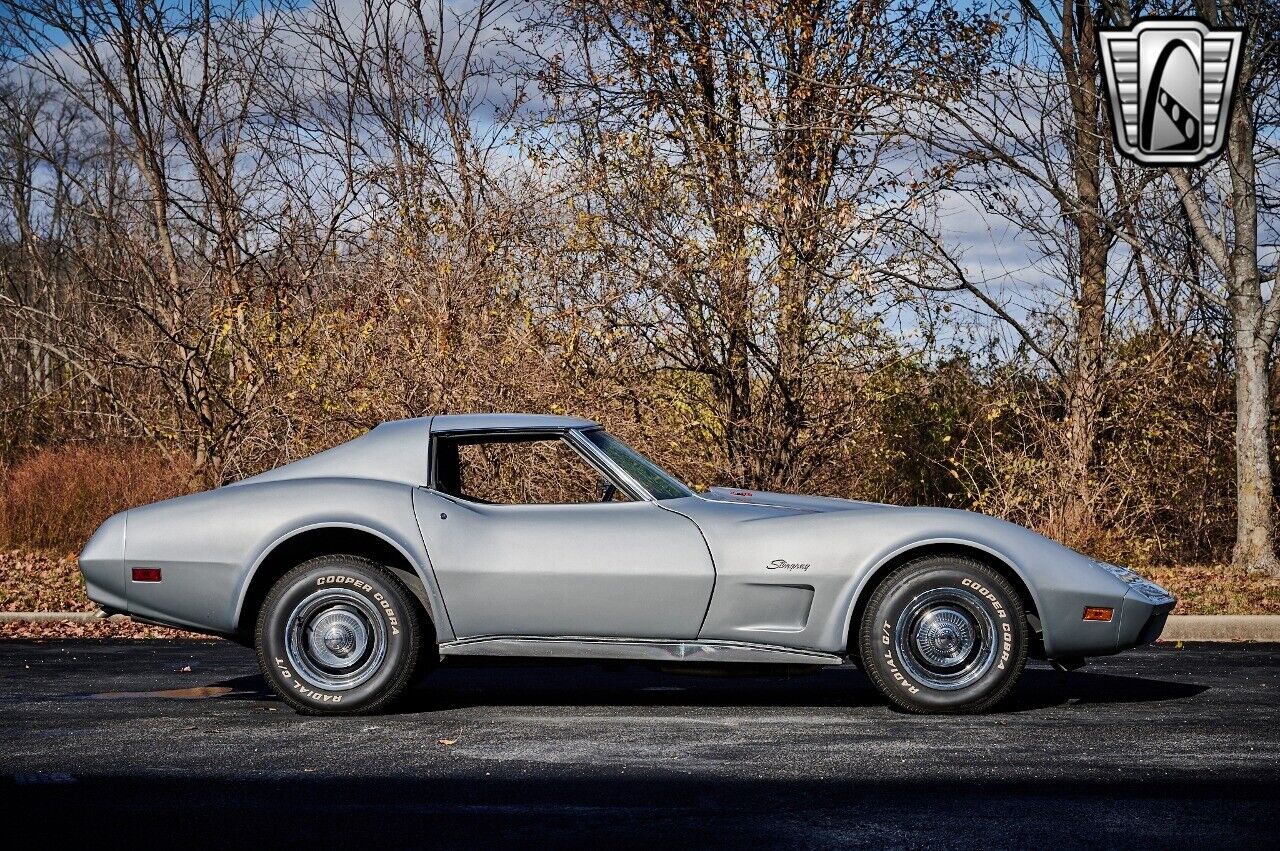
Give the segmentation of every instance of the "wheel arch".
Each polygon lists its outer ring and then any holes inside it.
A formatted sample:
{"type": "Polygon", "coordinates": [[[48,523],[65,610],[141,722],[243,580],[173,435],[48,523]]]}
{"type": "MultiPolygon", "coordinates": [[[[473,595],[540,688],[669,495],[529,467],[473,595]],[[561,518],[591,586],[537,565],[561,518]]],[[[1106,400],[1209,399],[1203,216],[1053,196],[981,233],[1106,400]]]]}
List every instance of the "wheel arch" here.
{"type": "MultiPolygon", "coordinates": [[[[259,611],[271,588],[285,573],[302,562],[321,555],[344,554],[363,556],[386,566],[409,589],[432,633],[436,633],[438,623],[431,596],[422,577],[422,571],[408,552],[391,538],[370,527],[347,523],[333,523],[316,525],[293,531],[274,542],[264,550],[251,570],[241,592],[236,614],[236,634],[241,640],[251,642],[259,611]]],[[[427,634],[423,640],[436,641],[435,634],[427,634]]]]}
{"type": "Polygon", "coordinates": [[[886,576],[899,567],[918,558],[939,555],[959,555],[974,558],[991,568],[1008,580],[1019,595],[1029,622],[1029,631],[1033,638],[1033,652],[1041,645],[1039,607],[1029,585],[1013,560],[1001,553],[971,541],[947,539],[917,542],[903,547],[885,557],[863,577],[856,590],[847,617],[845,633],[845,652],[851,659],[858,655],[857,629],[865,612],[867,604],[875,589],[886,576]]]}

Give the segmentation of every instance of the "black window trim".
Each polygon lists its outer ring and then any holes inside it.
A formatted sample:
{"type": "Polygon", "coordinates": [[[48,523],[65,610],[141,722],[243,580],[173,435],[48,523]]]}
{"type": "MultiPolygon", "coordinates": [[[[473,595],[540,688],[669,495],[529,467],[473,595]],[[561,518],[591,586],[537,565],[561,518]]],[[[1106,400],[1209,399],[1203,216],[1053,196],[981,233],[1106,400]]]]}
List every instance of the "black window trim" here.
{"type": "MultiPolygon", "coordinates": [[[[653,501],[652,497],[612,465],[607,458],[601,457],[595,447],[577,434],[582,429],[578,427],[547,428],[509,427],[505,428],[485,428],[432,432],[431,439],[427,488],[447,498],[473,505],[486,505],[440,490],[436,481],[438,444],[441,439],[478,438],[471,442],[484,442],[482,438],[496,438],[495,442],[535,442],[539,440],[559,440],[566,444],[593,469],[607,481],[637,502],[653,501]]],[[[502,507],[512,505],[574,505],[611,504],[610,503],[502,503],[487,507],[502,507]]]]}

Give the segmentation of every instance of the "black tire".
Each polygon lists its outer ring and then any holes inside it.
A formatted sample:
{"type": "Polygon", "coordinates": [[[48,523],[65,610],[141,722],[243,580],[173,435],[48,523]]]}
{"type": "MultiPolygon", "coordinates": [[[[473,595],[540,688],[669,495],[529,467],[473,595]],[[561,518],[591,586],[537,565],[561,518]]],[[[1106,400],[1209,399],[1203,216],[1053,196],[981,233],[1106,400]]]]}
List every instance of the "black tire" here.
{"type": "Polygon", "coordinates": [[[899,708],[915,713],[980,713],[997,705],[1009,695],[1027,662],[1028,638],[1024,607],[1018,593],[1000,573],[970,557],[941,555],[918,558],[893,571],[873,590],[859,627],[859,647],[863,669],[880,692],[899,708]]]}
{"type": "Polygon", "coordinates": [[[284,701],[302,714],[349,715],[374,714],[390,707],[413,681],[420,654],[423,630],[413,596],[389,570],[368,559],[348,554],[316,557],[292,569],[273,586],[260,611],[256,626],[255,643],[263,676],[284,701]]]}

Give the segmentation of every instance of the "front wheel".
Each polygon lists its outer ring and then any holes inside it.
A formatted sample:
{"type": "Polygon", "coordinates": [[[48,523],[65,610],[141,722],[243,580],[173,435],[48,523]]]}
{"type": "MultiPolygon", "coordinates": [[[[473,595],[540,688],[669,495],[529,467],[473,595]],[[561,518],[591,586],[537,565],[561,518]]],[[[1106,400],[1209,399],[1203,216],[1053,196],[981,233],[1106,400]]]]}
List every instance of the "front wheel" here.
{"type": "Polygon", "coordinates": [[[420,653],[421,629],[418,613],[409,593],[390,571],[370,560],[356,556],[338,555],[313,558],[290,571],[272,587],[257,620],[255,642],[263,676],[284,701],[303,714],[373,714],[391,705],[412,681],[420,653]]]}
{"type": "Polygon", "coordinates": [[[860,625],[859,646],[863,667],[877,689],[899,708],[915,713],[977,713],[991,708],[1008,696],[1026,663],[1028,639],[1024,609],[1018,593],[1002,575],[977,560],[960,556],[930,556],[914,560],[890,573],[873,591],[860,625]]]}

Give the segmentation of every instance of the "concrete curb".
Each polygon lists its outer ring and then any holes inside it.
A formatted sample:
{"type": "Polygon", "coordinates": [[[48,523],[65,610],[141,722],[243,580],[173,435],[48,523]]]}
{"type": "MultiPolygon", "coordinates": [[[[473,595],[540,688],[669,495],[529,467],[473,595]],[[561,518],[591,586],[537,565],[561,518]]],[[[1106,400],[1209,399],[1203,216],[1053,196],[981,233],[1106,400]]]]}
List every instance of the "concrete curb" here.
{"type": "Polygon", "coordinates": [[[120,614],[107,616],[102,610],[92,612],[0,612],[0,623],[17,622],[39,623],[58,622],[93,622],[102,620],[116,622],[129,620],[129,616],[120,614]]]}
{"type": "Polygon", "coordinates": [[[1169,617],[1161,636],[1162,641],[1247,641],[1280,642],[1280,615],[1183,615],[1169,617]]]}
{"type": "MultiPolygon", "coordinates": [[[[1241,641],[1280,642],[1280,615],[1175,615],[1169,617],[1161,636],[1161,641],[1241,641]]],[[[45,623],[50,622],[91,622],[101,620],[124,621],[129,619],[127,615],[105,615],[103,611],[91,612],[0,612],[0,623],[13,622],[45,623]]]]}

